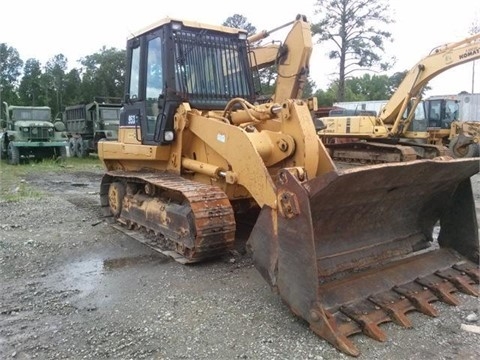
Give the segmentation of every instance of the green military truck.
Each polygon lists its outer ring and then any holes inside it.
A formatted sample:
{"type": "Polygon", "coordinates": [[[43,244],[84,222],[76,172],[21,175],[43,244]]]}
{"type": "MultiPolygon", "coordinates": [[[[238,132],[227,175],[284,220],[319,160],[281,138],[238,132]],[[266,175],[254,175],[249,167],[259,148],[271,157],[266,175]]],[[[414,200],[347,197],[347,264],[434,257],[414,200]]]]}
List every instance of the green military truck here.
{"type": "Polygon", "coordinates": [[[17,165],[22,161],[27,161],[31,159],[56,159],[65,157],[68,143],[63,123],[59,122],[53,123],[52,118],[51,108],[46,106],[17,106],[9,105],[4,102],[5,115],[5,119],[1,120],[0,145],[0,157],[8,159],[8,162],[13,165],[17,165]]]}
{"type": "Polygon", "coordinates": [[[81,157],[85,157],[91,154],[97,154],[97,145],[100,140],[116,140],[118,135],[118,129],[121,105],[120,99],[108,99],[108,101],[102,101],[97,98],[89,104],[81,104],[66,107],[63,113],[63,119],[69,140],[69,150],[70,156],[81,157]]]}

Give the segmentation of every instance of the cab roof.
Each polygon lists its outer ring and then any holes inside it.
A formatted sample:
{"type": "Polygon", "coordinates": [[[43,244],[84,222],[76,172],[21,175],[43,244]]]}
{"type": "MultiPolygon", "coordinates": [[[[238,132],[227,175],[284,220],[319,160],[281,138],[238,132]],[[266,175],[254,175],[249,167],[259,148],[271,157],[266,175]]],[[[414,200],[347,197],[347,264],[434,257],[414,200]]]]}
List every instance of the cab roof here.
{"type": "Polygon", "coordinates": [[[130,34],[127,39],[129,40],[137,37],[141,35],[149,32],[168,23],[175,22],[183,24],[183,26],[196,28],[203,29],[211,30],[234,34],[247,33],[247,31],[243,29],[232,28],[220,25],[214,25],[202,23],[196,21],[184,20],[174,18],[166,17],[151,24],[137,31],[130,34]]]}

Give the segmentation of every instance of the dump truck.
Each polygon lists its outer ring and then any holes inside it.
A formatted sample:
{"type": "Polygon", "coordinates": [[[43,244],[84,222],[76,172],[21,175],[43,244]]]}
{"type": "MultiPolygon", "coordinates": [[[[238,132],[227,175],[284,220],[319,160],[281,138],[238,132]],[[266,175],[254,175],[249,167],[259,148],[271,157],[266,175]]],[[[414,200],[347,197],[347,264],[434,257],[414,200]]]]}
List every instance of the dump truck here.
{"type": "Polygon", "coordinates": [[[97,145],[99,141],[105,141],[116,140],[118,135],[119,114],[121,106],[120,99],[116,98],[106,98],[96,97],[91,103],[74,105],[66,107],[62,115],[66,129],[69,143],[69,150],[70,156],[83,158],[91,154],[97,154],[97,145]]]}
{"type": "Polygon", "coordinates": [[[4,129],[0,134],[0,157],[8,159],[8,164],[17,165],[22,161],[27,161],[31,159],[53,159],[64,158],[66,155],[67,137],[62,122],[52,122],[51,108],[47,106],[19,106],[9,105],[4,102],[4,108],[6,109],[5,118],[0,127],[4,129]]]}
{"type": "Polygon", "coordinates": [[[442,144],[449,147],[452,155],[457,158],[470,157],[478,157],[480,153],[479,145],[480,141],[480,94],[470,94],[466,93],[455,95],[439,95],[431,96],[424,100],[427,115],[429,139],[427,140],[432,144],[442,144]]]}
{"type": "Polygon", "coordinates": [[[415,112],[422,99],[422,92],[430,80],[436,76],[451,68],[480,58],[480,32],[457,42],[444,44],[435,48],[411,68],[378,116],[334,116],[322,118],[326,128],[318,132],[328,148],[332,157],[338,160],[363,163],[382,163],[396,161],[405,161],[449,155],[447,149],[441,144],[433,144],[428,141],[431,135],[427,129],[428,123],[413,122],[415,112]],[[331,139],[353,139],[357,141],[344,141],[336,143],[331,139]]]}
{"type": "MultiPolygon", "coordinates": [[[[193,264],[228,254],[237,243],[236,232],[246,220],[255,219],[246,243],[256,268],[293,313],[307,322],[311,330],[345,354],[359,356],[360,350],[349,336],[361,333],[383,342],[387,336],[380,324],[392,321],[404,327],[413,326],[406,314],[412,310],[436,317],[435,300],[458,305],[454,293],[459,291],[478,297],[479,249],[478,229],[470,178],[479,172],[478,160],[445,157],[345,168],[337,167],[317,134],[308,104],[296,93],[292,99],[284,98],[292,89],[290,82],[286,92],[278,92],[275,101],[257,102],[258,92],[254,84],[253,46],[244,30],[166,17],[135,33],[127,40],[126,83],[117,141],[98,142],[98,155],[105,169],[100,186],[100,200],[105,218],[115,227],[182,264],[193,264]]],[[[279,74],[300,56],[308,65],[312,49],[311,28],[305,16],[297,16],[284,46],[283,60],[279,64],[279,74]]],[[[298,76],[298,85],[308,74],[308,66],[291,75],[298,76]]]]}

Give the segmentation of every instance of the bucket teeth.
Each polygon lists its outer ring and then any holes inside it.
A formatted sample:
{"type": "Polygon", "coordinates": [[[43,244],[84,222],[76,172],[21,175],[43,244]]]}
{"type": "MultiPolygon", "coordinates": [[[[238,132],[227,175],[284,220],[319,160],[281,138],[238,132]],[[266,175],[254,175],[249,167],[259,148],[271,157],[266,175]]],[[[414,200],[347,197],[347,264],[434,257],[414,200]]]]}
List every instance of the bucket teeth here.
{"type": "Polygon", "coordinates": [[[434,293],[437,298],[442,301],[450,305],[455,306],[459,305],[459,301],[452,293],[457,290],[454,285],[447,280],[434,275],[432,275],[422,278],[417,278],[415,281],[421,285],[424,286],[434,293]]]}
{"type": "Polygon", "coordinates": [[[478,297],[480,296],[479,292],[477,287],[472,284],[472,279],[465,273],[461,273],[453,269],[446,269],[448,270],[438,271],[434,274],[454,284],[457,289],[466,294],[478,297]]]}
{"type": "Polygon", "coordinates": [[[365,334],[378,341],[384,342],[387,338],[386,334],[379,328],[378,324],[390,321],[388,315],[379,307],[368,301],[365,301],[352,305],[340,307],[340,311],[358,323],[365,334]]]}
{"type": "Polygon", "coordinates": [[[464,273],[471,277],[476,284],[479,284],[480,280],[480,269],[477,267],[472,266],[467,263],[463,263],[461,264],[457,264],[453,266],[453,269],[460,271],[462,273],[464,273]]]}
{"type": "Polygon", "coordinates": [[[412,328],[412,323],[405,314],[407,312],[415,309],[411,304],[411,302],[407,299],[405,297],[397,296],[391,293],[383,293],[373,296],[369,297],[369,300],[384,310],[396,324],[408,328],[412,328]]]}
{"type": "Polygon", "coordinates": [[[339,350],[350,356],[359,356],[360,352],[354,343],[347,337],[361,331],[357,324],[347,317],[340,313],[332,314],[326,311],[321,308],[317,308],[314,312],[317,320],[310,322],[310,326],[311,330],[334,346],[339,350]]]}
{"type": "Polygon", "coordinates": [[[311,327],[318,335],[327,340],[343,352],[356,356],[355,346],[346,339],[350,336],[361,332],[378,341],[386,341],[387,335],[378,325],[390,321],[407,328],[412,328],[412,322],[407,316],[407,312],[416,311],[435,318],[438,313],[431,303],[437,301],[441,301],[451,305],[458,305],[459,301],[452,293],[459,291],[469,295],[479,296],[478,286],[475,285],[478,272],[474,265],[466,264],[456,265],[436,271],[399,286],[393,286],[391,289],[373,294],[363,299],[324,310],[324,314],[328,314],[328,330],[324,327],[320,330],[318,324],[311,323],[311,327]]]}
{"type": "Polygon", "coordinates": [[[417,311],[429,316],[434,317],[438,316],[438,311],[429,303],[437,298],[429,291],[425,289],[419,289],[411,285],[415,284],[408,284],[405,286],[395,286],[392,290],[408,299],[410,301],[417,311]]]}

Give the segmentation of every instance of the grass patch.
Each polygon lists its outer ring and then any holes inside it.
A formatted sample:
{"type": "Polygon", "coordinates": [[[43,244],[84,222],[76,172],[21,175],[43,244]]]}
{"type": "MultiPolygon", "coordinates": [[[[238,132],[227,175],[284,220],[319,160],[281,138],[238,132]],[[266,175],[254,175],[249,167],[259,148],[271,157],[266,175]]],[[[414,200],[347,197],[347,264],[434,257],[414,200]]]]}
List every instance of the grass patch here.
{"type": "Polygon", "coordinates": [[[6,160],[0,161],[0,201],[5,201],[12,202],[19,201],[23,199],[33,199],[42,197],[45,194],[27,183],[26,178],[35,175],[41,176],[42,173],[60,173],[83,171],[100,171],[104,168],[98,158],[92,157],[86,158],[70,158],[60,161],[53,160],[31,161],[17,165],[9,165],[6,160]]]}

